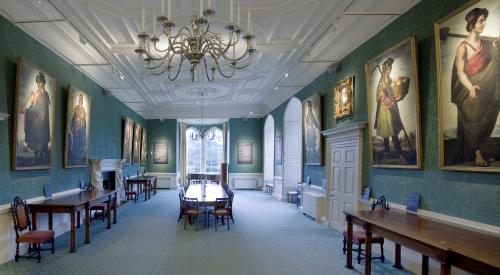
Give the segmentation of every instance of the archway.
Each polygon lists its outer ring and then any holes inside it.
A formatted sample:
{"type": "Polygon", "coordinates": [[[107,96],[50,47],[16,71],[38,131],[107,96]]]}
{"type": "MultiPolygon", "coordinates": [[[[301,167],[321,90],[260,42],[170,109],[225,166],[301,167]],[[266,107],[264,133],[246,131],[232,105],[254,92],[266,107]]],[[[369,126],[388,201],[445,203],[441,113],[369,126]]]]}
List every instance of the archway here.
{"type": "Polygon", "coordinates": [[[264,180],[264,187],[266,183],[274,183],[274,146],[275,130],[275,126],[274,119],[272,115],[268,115],[265,121],[264,128],[264,180]]]}
{"type": "Polygon", "coordinates": [[[302,181],[302,170],[303,166],[302,159],[302,103],[298,98],[294,97],[289,100],[289,101],[284,114],[283,128],[284,136],[283,140],[284,146],[283,180],[282,197],[286,197],[287,192],[295,188],[297,183],[302,181]]]}

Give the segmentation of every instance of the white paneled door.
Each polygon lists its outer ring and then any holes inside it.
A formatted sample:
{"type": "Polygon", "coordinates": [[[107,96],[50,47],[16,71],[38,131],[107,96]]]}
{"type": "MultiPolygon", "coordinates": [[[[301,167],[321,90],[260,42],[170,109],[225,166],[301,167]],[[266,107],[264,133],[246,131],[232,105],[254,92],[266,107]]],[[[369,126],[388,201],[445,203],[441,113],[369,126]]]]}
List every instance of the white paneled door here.
{"type": "Polygon", "coordinates": [[[275,136],[274,131],[274,119],[270,114],[266,119],[264,127],[264,180],[264,184],[270,182],[272,183],[274,179],[274,140],[275,136]]]}
{"type": "Polygon", "coordinates": [[[335,146],[334,144],[332,151],[332,163],[330,168],[331,170],[332,179],[330,197],[330,216],[331,226],[338,231],[343,231],[346,227],[345,216],[343,213],[344,210],[353,210],[356,204],[358,188],[358,146],[335,146]]]}
{"type": "Polygon", "coordinates": [[[288,191],[295,188],[296,184],[302,181],[302,105],[301,101],[294,97],[289,102],[285,111],[284,118],[284,148],[283,181],[283,196],[285,196],[288,191]]]}

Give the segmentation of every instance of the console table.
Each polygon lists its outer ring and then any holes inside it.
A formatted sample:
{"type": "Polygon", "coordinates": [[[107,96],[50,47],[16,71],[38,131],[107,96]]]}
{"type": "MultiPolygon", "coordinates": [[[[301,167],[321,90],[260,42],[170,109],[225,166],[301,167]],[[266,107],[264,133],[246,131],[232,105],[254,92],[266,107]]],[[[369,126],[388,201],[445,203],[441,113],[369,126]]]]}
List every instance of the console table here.
{"type": "Polygon", "coordinates": [[[117,203],[117,192],[114,190],[93,190],[89,191],[82,191],[76,194],[48,199],[40,202],[28,204],[32,215],[32,224],[33,230],[37,230],[37,213],[48,213],[48,228],[52,231],[52,219],[53,213],[66,213],[70,214],[70,252],[76,252],[75,226],[75,214],[82,210],[85,210],[85,243],[90,243],[90,221],[90,207],[107,201],[107,229],[111,228],[111,209],[114,208],[113,215],[113,223],[116,223],[117,218],[116,213],[117,203]]]}
{"type": "MultiPolygon", "coordinates": [[[[463,227],[456,226],[422,217],[415,214],[393,210],[385,212],[381,211],[344,211],[347,222],[347,254],[346,267],[352,269],[352,250],[353,224],[363,227],[366,232],[365,245],[365,275],[371,274],[371,241],[373,233],[394,241],[397,248],[402,245],[422,254],[422,274],[428,274],[428,256],[440,262],[442,275],[450,274],[452,265],[477,274],[500,274],[500,236],[490,233],[486,233],[463,227]]],[[[400,261],[397,250],[395,266],[400,266],[400,261]]]]}

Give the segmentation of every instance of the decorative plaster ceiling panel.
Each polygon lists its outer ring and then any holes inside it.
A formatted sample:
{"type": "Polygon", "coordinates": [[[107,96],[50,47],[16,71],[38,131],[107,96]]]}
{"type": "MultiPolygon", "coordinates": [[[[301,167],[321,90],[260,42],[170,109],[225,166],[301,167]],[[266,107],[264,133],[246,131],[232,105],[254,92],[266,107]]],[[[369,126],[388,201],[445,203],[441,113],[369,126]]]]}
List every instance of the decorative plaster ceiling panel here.
{"type": "MultiPolygon", "coordinates": [[[[177,80],[173,82],[166,80],[166,75],[154,76],[142,68],[134,51],[141,22],[142,1],[130,0],[42,0],[40,5],[34,0],[0,1],[0,12],[12,21],[57,19],[63,18],[66,22],[42,22],[17,25],[22,29],[46,45],[71,63],[83,65],[78,67],[119,99],[146,118],[196,118],[199,112],[201,90],[207,91],[205,103],[208,107],[205,113],[207,117],[245,117],[265,114],[283,102],[319,75],[331,64],[345,56],[398,16],[347,15],[343,13],[363,13],[375,11],[381,13],[404,12],[420,0],[241,0],[241,25],[246,26],[246,8],[251,5],[257,51],[252,66],[247,69],[236,71],[234,78],[226,79],[217,74],[214,83],[205,82],[203,70],[198,70],[195,81],[191,82],[189,66],[184,66],[177,80]],[[84,46],[80,41],[81,35],[88,41],[84,46]],[[330,61],[315,63],[302,63],[306,61],[330,61]],[[103,64],[100,66],[85,66],[85,64],[103,64]],[[118,79],[121,72],[125,80],[118,79]],[[273,88],[282,84],[278,91],[273,88]],[[126,90],[115,90],[126,86],[126,90]],[[118,70],[113,72],[112,65],[118,70]],[[289,78],[283,77],[288,72],[289,78]]],[[[193,8],[192,1],[172,0],[172,18],[177,26],[188,25],[193,8]]],[[[211,0],[217,12],[213,22],[213,29],[223,30],[224,24],[229,21],[229,0],[211,0]]],[[[152,28],[153,11],[157,16],[160,9],[161,0],[145,0],[146,16],[146,30],[150,33],[152,28]]]]}

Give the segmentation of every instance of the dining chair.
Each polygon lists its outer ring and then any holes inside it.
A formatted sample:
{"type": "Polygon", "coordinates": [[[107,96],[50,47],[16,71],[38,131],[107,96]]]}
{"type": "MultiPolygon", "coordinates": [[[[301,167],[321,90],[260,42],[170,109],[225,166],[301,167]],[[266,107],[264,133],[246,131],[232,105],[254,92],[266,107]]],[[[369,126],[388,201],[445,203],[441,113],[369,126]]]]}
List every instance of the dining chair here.
{"type": "Polygon", "coordinates": [[[234,192],[230,190],[229,189],[228,198],[229,196],[228,210],[228,214],[231,219],[234,225],[233,210],[233,209],[232,205],[233,207],[234,192]]]}
{"type": "Polygon", "coordinates": [[[225,217],[227,220],[228,230],[230,230],[229,219],[229,209],[228,211],[229,205],[229,198],[216,198],[216,199],[213,210],[209,211],[209,215],[213,215],[215,220],[215,231],[217,231],[217,227],[219,218],[221,219],[224,224],[224,222],[225,217]]]}
{"type": "Polygon", "coordinates": [[[126,199],[129,200],[133,199],[136,204],[138,201],[138,192],[137,190],[133,190],[133,186],[130,184],[128,182],[126,178],[123,178],[123,182],[125,191],[126,199]]]}
{"type": "Polygon", "coordinates": [[[184,229],[186,230],[187,223],[189,219],[197,218],[196,219],[196,231],[198,231],[198,227],[199,215],[200,215],[202,211],[200,209],[199,202],[197,198],[192,198],[184,197],[183,202],[185,214],[185,218],[184,229]]]}
{"type": "Polygon", "coordinates": [[[11,204],[11,211],[14,222],[14,228],[16,235],[16,250],[15,261],[18,262],[19,258],[32,258],[36,255],[39,264],[41,260],[41,250],[51,250],[52,254],[54,254],[55,248],[55,231],[51,230],[32,230],[31,227],[29,208],[24,200],[18,196],[16,196],[11,204]],[[19,243],[28,243],[28,256],[19,256],[19,243]],[[51,243],[51,248],[43,249],[40,246],[45,243],[51,243]],[[29,230],[24,233],[21,232],[25,230],[29,230]]]}
{"type": "Polygon", "coordinates": [[[185,212],[185,208],[183,202],[184,197],[185,193],[184,194],[184,189],[180,189],[179,194],[178,192],[179,198],[179,212],[178,223],[182,218],[186,216],[185,212]]]}

